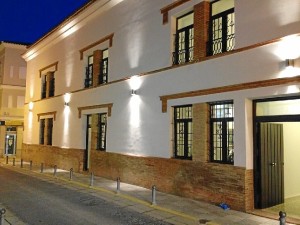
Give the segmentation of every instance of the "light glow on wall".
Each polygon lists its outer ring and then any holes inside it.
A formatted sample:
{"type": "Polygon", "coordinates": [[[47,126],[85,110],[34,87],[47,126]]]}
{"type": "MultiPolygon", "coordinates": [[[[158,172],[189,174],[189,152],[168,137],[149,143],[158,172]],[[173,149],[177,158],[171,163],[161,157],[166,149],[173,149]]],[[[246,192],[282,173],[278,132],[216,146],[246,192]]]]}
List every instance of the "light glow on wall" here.
{"type": "Polygon", "coordinates": [[[144,39],[142,34],[143,34],[142,30],[143,30],[139,25],[137,23],[134,29],[134,35],[131,35],[131,34],[127,36],[127,50],[126,50],[129,62],[131,68],[135,68],[139,66],[139,62],[143,48],[143,41],[144,39]]]}
{"type": "Polygon", "coordinates": [[[63,128],[62,143],[62,147],[69,147],[70,138],[69,129],[70,129],[69,125],[70,119],[69,120],[70,114],[70,107],[64,107],[64,124],[63,128]]]}
{"type": "Polygon", "coordinates": [[[71,98],[71,94],[69,93],[65,93],[64,98],[65,105],[66,103],[69,104],[71,98]]]}
{"type": "Polygon", "coordinates": [[[34,103],[33,102],[29,102],[28,107],[30,112],[31,111],[33,110],[34,103]]]}
{"type": "Polygon", "coordinates": [[[138,90],[141,86],[142,83],[141,78],[139,75],[134,75],[130,78],[129,82],[130,88],[133,90],[138,90]]]}
{"type": "Polygon", "coordinates": [[[278,44],[278,46],[274,53],[275,53],[275,55],[279,57],[279,59],[283,61],[287,59],[295,59],[300,57],[300,36],[298,35],[290,35],[288,36],[283,38],[278,44]]]}
{"type": "Polygon", "coordinates": [[[136,95],[133,95],[130,99],[130,125],[134,128],[138,128],[140,125],[140,107],[141,101],[140,96],[136,95]]]}

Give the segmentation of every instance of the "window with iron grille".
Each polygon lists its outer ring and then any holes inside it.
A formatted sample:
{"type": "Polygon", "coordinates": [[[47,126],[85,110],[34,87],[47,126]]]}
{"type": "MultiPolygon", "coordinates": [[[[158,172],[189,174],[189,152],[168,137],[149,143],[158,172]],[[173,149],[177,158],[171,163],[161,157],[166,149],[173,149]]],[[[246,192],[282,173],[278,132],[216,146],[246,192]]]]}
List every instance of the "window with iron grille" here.
{"type": "Polygon", "coordinates": [[[234,106],[232,101],[227,101],[229,102],[224,102],[210,103],[210,122],[211,144],[211,152],[210,150],[211,161],[216,162],[231,164],[233,164],[234,160],[234,145],[233,141],[234,133],[234,106]]]}
{"type": "Polygon", "coordinates": [[[44,143],[44,139],[45,125],[45,119],[40,119],[40,139],[39,143],[43,145],[44,143]]]}
{"type": "Polygon", "coordinates": [[[178,18],[177,19],[176,29],[176,33],[174,36],[174,50],[172,60],[174,65],[175,64],[181,64],[192,61],[194,56],[194,14],[195,13],[191,12],[187,14],[178,18]]]}
{"type": "Polygon", "coordinates": [[[84,84],[85,88],[92,87],[93,83],[93,56],[94,55],[88,57],[88,64],[86,68],[86,73],[85,80],[84,84]]]}
{"type": "Polygon", "coordinates": [[[98,115],[98,136],[97,149],[102,151],[106,150],[106,136],[107,118],[107,113],[101,113],[99,114],[98,115]]]}
{"type": "Polygon", "coordinates": [[[100,71],[99,80],[99,84],[104,84],[108,82],[108,49],[107,49],[103,51],[103,57],[100,63],[100,71]]]}
{"type": "Polygon", "coordinates": [[[174,154],[175,158],[186,159],[192,159],[192,151],[193,133],[192,112],[192,105],[186,105],[184,106],[178,106],[174,107],[174,144],[175,150],[174,154]]]}
{"type": "Polygon", "coordinates": [[[46,97],[46,76],[43,76],[42,78],[42,82],[41,95],[41,99],[47,98],[46,97]]]}
{"type": "Polygon", "coordinates": [[[52,97],[53,97],[55,92],[55,78],[53,77],[50,78],[49,76],[49,95],[47,96],[52,97]]]}
{"type": "Polygon", "coordinates": [[[53,97],[55,93],[55,83],[54,72],[48,72],[47,74],[42,76],[42,82],[41,95],[41,99],[43,99],[49,97],[53,97]]]}
{"type": "Polygon", "coordinates": [[[53,118],[47,118],[45,119],[40,119],[40,139],[39,143],[43,145],[45,144],[48,145],[52,145],[52,141],[53,123],[53,118]],[[45,139],[45,134],[46,136],[46,142],[45,139]]]}
{"type": "Polygon", "coordinates": [[[219,0],[211,3],[211,8],[210,31],[210,38],[208,50],[209,50],[208,55],[213,55],[233,50],[235,45],[235,23],[234,4],[234,0],[219,0]]]}
{"type": "Polygon", "coordinates": [[[47,121],[47,145],[52,145],[52,140],[53,124],[53,118],[48,118],[47,121]]]}

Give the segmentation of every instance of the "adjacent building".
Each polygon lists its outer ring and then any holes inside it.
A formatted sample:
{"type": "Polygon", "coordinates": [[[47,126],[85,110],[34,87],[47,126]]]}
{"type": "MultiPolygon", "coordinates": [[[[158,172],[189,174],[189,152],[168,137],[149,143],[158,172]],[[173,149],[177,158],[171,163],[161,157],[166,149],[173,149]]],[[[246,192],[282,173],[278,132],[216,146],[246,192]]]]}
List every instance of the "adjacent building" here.
{"type": "Polygon", "coordinates": [[[43,163],[77,171],[89,171],[101,176],[113,179],[120,177],[121,181],[150,188],[153,184],[161,191],[215,203],[226,202],[231,208],[245,211],[280,204],[285,199],[300,195],[299,183],[300,155],[299,142],[300,126],[299,64],[300,48],[300,2],[296,0],[265,0],[261,1],[245,0],[92,0],[27,49],[23,57],[27,63],[27,70],[24,129],[24,139],[22,157],[35,163],[43,163]]]}
{"type": "Polygon", "coordinates": [[[24,109],[25,95],[26,73],[26,61],[22,57],[26,50],[26,45],[24,44],[14,43],[2,41],[0,44],[0,157],[7,156],[21,156],[21,152],[23,140],[23,127],[24,109]]]}

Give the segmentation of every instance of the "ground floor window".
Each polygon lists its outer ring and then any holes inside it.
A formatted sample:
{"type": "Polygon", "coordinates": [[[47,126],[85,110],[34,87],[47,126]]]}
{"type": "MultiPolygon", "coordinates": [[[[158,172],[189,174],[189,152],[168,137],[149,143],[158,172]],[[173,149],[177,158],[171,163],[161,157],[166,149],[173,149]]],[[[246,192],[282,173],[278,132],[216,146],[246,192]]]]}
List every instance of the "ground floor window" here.
{"type": "Polygon", "coordinates": [[[101,113],[99,114],[98,115],[98,136],[97,149],[100,150],[106,150],[106,136],[107,118],[107,113],[101,113]]]}
{"type": "Polygon", "coordinates": [[[234,133],[234,106],[232,101],[227,102],[218,102],[210,103],[210,137],[211,141],[210,148],[210,153],[211,161],[214,162],[233,164],[234,160],[234,145],[233,141],[234,133]]]}
{"type": "Polygon", "coordinates": [[[53,125],[53,118],[46,118],[44,119],[40,119],[40,139],[39,143],[43,145],[52,145],[52,141],[53,125]]]}
{"type": "Polygon", "coordinates": [[[184,106],[178,106],[174,107],[174,143],[175,143],[174,147],[175,149],[174,154],[175,158],[188,159],[192,159],[192,152],[193,132],[192,111],[192,105],[186,105],[184,106]]]}

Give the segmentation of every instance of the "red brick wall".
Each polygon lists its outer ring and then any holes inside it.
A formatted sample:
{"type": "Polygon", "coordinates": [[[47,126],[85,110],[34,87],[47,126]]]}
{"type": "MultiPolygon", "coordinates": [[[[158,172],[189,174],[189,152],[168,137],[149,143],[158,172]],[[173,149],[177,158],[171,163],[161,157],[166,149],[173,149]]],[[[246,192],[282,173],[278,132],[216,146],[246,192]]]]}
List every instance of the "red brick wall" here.
{"type": "Polygon", "coordinates": [[[91,169],[96,175],[115,180],[119,176],[121,181],[149,188],[153,185],[160,191],[177,195],[205,201],[217,204],[224,202],[228,204],[233,209],[244,211],[253,209],[253,187],[253,176],[251,171],[248,171],[244,168],[221,164],[211,163],[195,162],[187,160],[167,159],[151,157],[138,157],[98,151],[92,151],[91,156],[91,169]]]}
{"type": "Polygon", "coordinates": [[[194,6],[194,47],[195,49],[194,54],[194,58],[196,61],[200,61],[205,57],[206,57],[207,50],[208,34],[209,25],[210,9],[210,2],[206,1],[204,1],[194,6]]]}
{"type": "Polygon", "coordinates": [[[58,168],[68,170],[73,167],[75,173],[83,170],[83,162],[84,150],[76,149],[65,149],[52,146],[42,145],[33,145],[23,144],[22,155],[21,153],[21,158],[26,161],[33,161],[33,164],[39,165],[42,163],[47,166],[53,166],[57,164],[58,168]]]}

